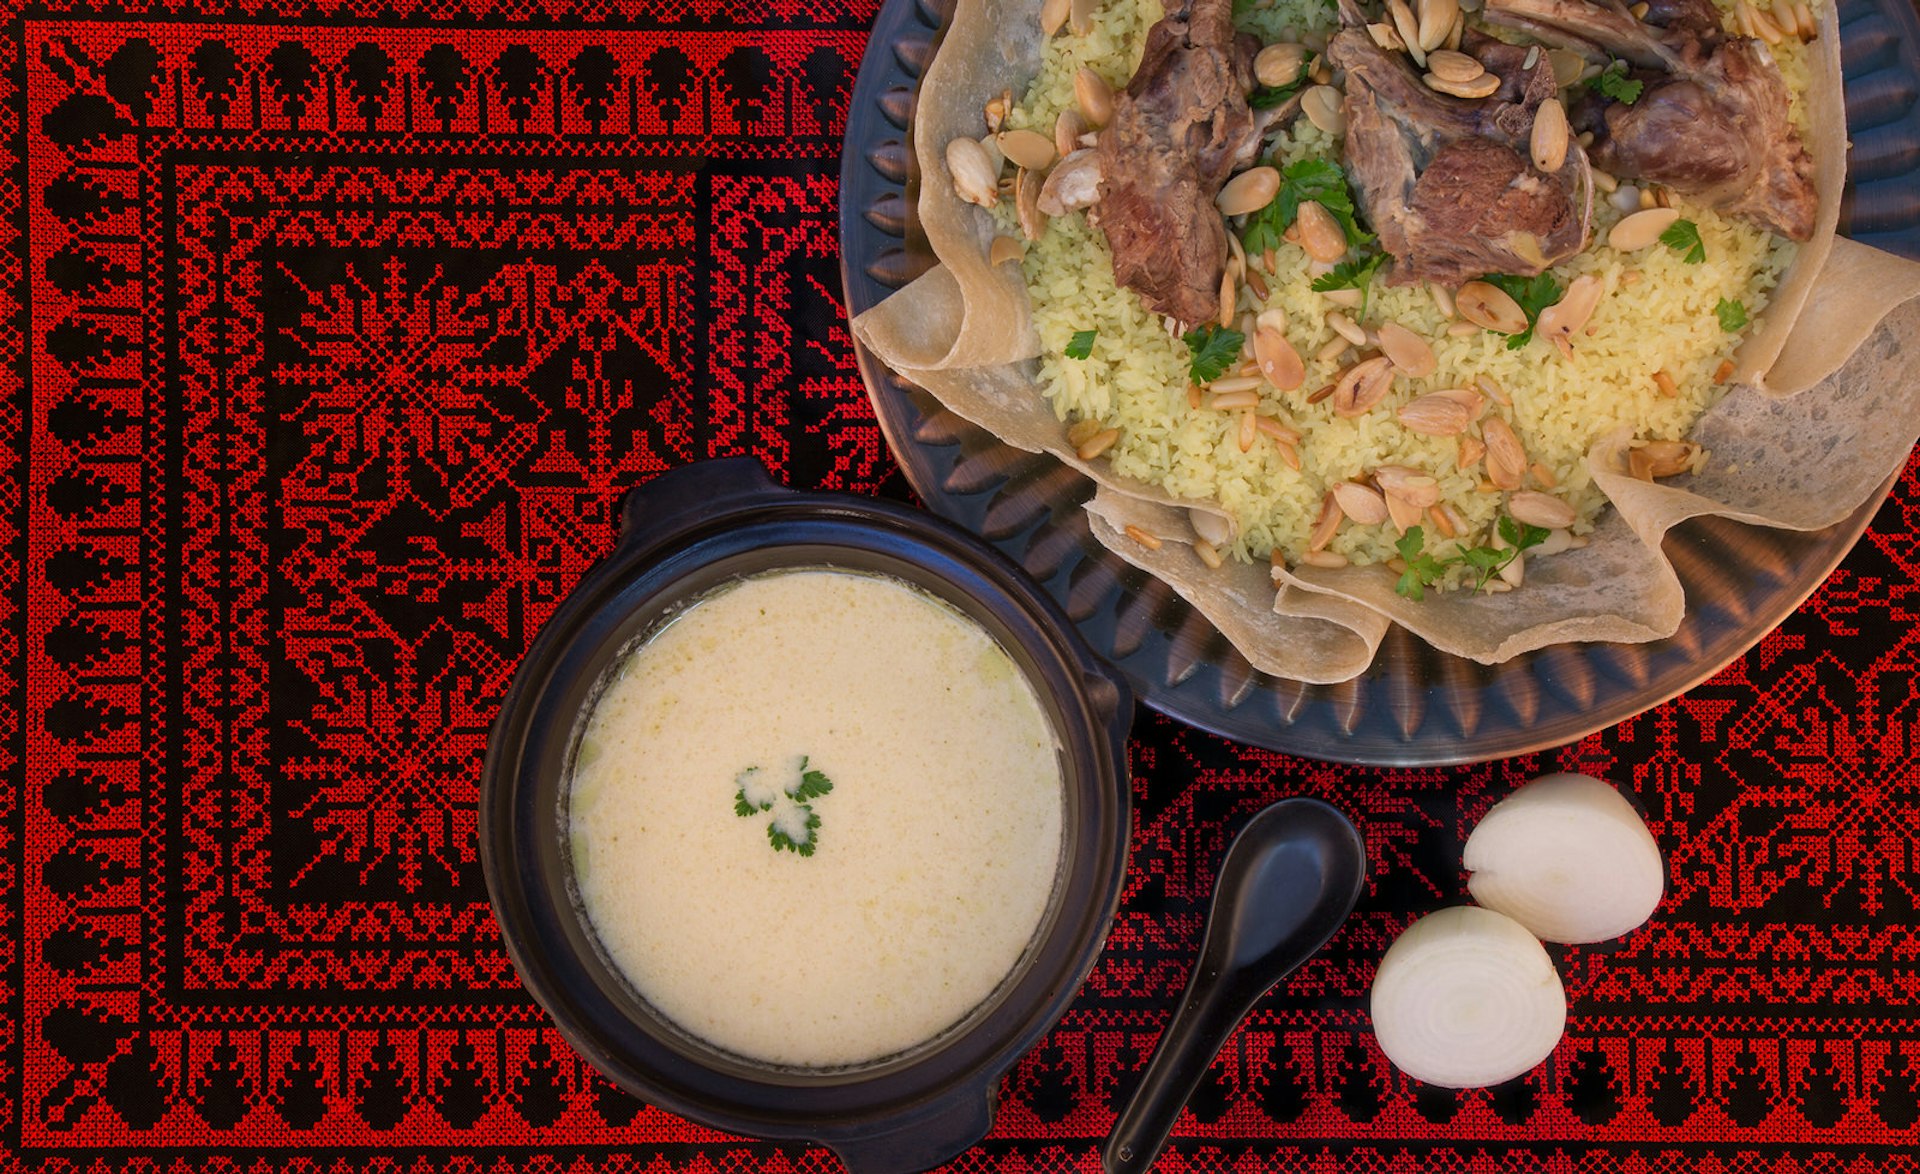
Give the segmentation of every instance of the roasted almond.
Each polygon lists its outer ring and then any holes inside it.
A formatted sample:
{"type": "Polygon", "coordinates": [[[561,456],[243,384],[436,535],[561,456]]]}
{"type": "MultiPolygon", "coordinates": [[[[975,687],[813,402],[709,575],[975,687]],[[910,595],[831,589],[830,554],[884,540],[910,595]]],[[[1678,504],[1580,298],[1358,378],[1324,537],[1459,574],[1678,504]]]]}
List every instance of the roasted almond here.
{"type": "Polygon", "coordinates": [[[1440,490],[1437,480],[1432,476],[1412,468],[1396,465],[1381,465],[1374,470],[1373,479],[1386,496],[1400,498],[1422,510],[1438,502],[1440,498],[1440,490]]]}
{"type": "Polygon", "coordinates": [[[969,138],[961,137],[948,142],[945,152],[946,161],[956,192],[964,201],[988,208],[994,207],[999,201],[998,166],[979,142],[969,138]]]}
{"type": "Polygon", "coordinates": [[[1481,397],[1468,389],[1446,389],[1417,397],[1398,409],[1396,416],[1407,429],[1426,435],[1451,436],[1462,434],[1477,416],[1481,397]]]}
{"type": "Polygon", "coordinates": [[[1085,36],[1093,31],[1095,15],[1099,0],[1070,0],[1068,26],[1070,31],[1077,36],[1085,36]]]}
{"type": "Polygon", "coordinates": [[[1469,82],[1487,73],[1481,62],[1467,54],[1448,50],[1437,50],[1429,54],[1427,67],[1435,76],[1447,81],[1457,83],[1469,82]]]}
{"type": "Polygon", "coordinates": [[[1564,528],[1572,525],[1577,516],[1573,507],[1558,497],[1544,493],[1523,490],[1511,493],[1507,502],[1507,511],[1517,522],[1549,529],[1564,528]]]}
{"type": "Polygon", "coordinates": [[[1086,123],[1076,108],[1070,107],[1062,110],[1057,119],[1054,129],[1053,144],[1058,155],[1063,158],[1073,153],[1079,147],[1078,140],[1086,130],[1086,123]]]}
{"type": "Polygon", "coordinates": [[[1431,53],[1444,43],[1461,11],[1459,0],[1418,0],[1416,13],[1418,41],[1421,48],[1431,53]]]}
{"type": "Polygon", "coordinates": [[[1389,392],[1394,377],[1391,361],[1382,355],[1361,362],[1348,369],[1335,381],[1331,402],[1334,412],[1341,417],[1351,417],[1363,414],[1379,404],[1389,392]]]}
{"type": "Polygon", "coordinates": [[[1530,135],[1530,155],[1535,167],[1547,173],[1557,172],[1564,164],[1570,140],[1570,130],[1564,108],[1558,98],[1548,98],[1536,109],[1530,135]]]}
{"type": "Polygon", "coordinates": [[[1018,238],[996,235],[990,247],[988,259],[991,266],[996,267],[1010,261],[1017,262],[1023,260],[1025,253],[1025,246],[1018,238]]]}
{"type": "Polygon", "coordinates": [[[1074,88],[1076,106],[1089,126],[1093,128],[1103,127],[1111,120],[1114,106],[1114,95],[1111,87],[1102,76],[1089,68],[1082,66],[1075,75],[1074,88]]]}
{"type": "Polygon", "coordinates": [[[1338,261],[1346,253],[1348,245],[1345,231],[1340,222],[1317,201],[1304,201],[1299,205],[1297,223],[1300,229],[1301,245],[1313,260],[1330,263],[1338,261]]]}
{"type": "Polygon", "coordinates": [[[1281,88],[1292,85],[1299,80],[1306,64],[1307,50],[1302,44],[1282,42],[1263,47],[1255,57],[1253,67],[1256,79],[1262,86],[1281,88]]]}
{"type": "Polygon", "coordinates": [[[1044,36],[1051,37],[1057,34],[1067,23],[1070,13],[1070,0],[1043,0],[1039,15],[1040,28],[1044,36]]]}
{"type": "Polygon", "coordinates": [[[1358,524],[1375,525],[1387,521],[1389,516],[1386,502],[1380,492],[1370,487],[1349,481],[1334,483],[1330,490],[1344,514],[1358,524]]]}
{"type": "Polygon", "coordinates": [[[1091,206],[1099,199],[1101,172],[1097,155],[1092,149],[1081,149],[1068,156],[1050,170],[1038,194],[1036,203],[1039,210],[1050,216],[1061,216],[1070,211],[1091,206]]]}
{"type": "Polygon", "coordinates": [[[1396,31],[1416,63],[1424,67],[1426,63],[1426,54],[1420,42],[1418,19],[1405,0],[1387,0],[1386,11],[1396,31]]]}
{"type": "Polygon", "coordinates": [[[1406,50],[1406,46],[1391,22],[1375,22],[1366,26],[1369,36],[1379,48],[1388,52],[1397,52],[1406,50]]]}
{"type": "Polygon", "coordinates": [[[1586,327],[1599,303],[1604,287],[1600,278],[1589,274],[1574,278],[1560,300],[1540,313],[1536,326],[1536,336],[1549,339],[1568,360],[1574,356],[1574,337],[1586,327]]]}
{"type": "Polygon", "coordinates": [[[1431,72],[1422,77],[1427,87],[1437,92],[1466,99],[1482,99],[1490,96],[1499,89],[1501,79],[1496,75],[1485,72],[1467,81],[1461,82],[1450,81],[1431,72]]]}
{"type": "Polygon", "coordinates": [[[1488,478],[1497,488],[1505,490],[1519,490],[1527,472],[1528,462],[1524,448],[1509,424],[1500,416],[1489,416],[1481,422],[1482,438],[1487,447],[1486,458],[1488,478]]]}
{"type": "Polygon", "coordinates": [[[1224,185],[1215,200],[1217,208],[1225,216],[1246,215],[1269,205],[1277,195],[1281,185],[1281,175],[1275,167],[1263,165],[1251,168],[1235,176],[1224,185]]]}
{"type": "Polygon", "coordinates": [[[1455,295],[1455,306],[1461,317],[1476,325],[1505,334],[1517,334],[1526,329],[1527,321],[1525,313],[1514,299],[1498,287],[1482,281],[1471,281],[1462,285],[1455,295]]]}
{"type": "Polygon", "coordinates": [[[1677,441],[1650,441],[1638,450],[1647,458],[1650,475],[1657,478],[1673,476],[1689,471],[1699,450],[1698,446],[1690,443],[1677,441]]]}
{"type": "Polygon", "coordinates": [[[1053,163],[1056,157],[1055,144],[1046,136],[1032,130],[1021,129],[1001,132],[997,137],[996,141],[1005,158],[1019,167],[1035,171],[1042,171],[1053,163]]]}
{"type": "Polygon", "coordinates": [[[1395,322],[1385,321],[1378,328],[1379,347],[1401,373],[1414,378],[1424,378],[1433,374],[1437,367],[1437,359],[1430,345],[1417,334],[1395,322]]]}
{"type": "Polygon", "coordinates": [[[1332,135],[1343,135],[1346,129],[1346,119],[1342,106],[1342,98],[1340,92],[1329,85],[1319,84],[1308,88],[1301,96],[1301,111],[1314,126],[1323,132],[1332,135]]]}
{"type": "Polygon", "coordinates": [[[1304,362],[1284,333],[1261,325],[1252,336],[1256,360],[1263,375],[1277,390],[1288,391],[1296,389],[1304,382],[1305,372],[1304,362]]]}
{"type": "Polygon", "coordinates": [[[1656,206],[1626,216],[1613,226],[1608,235],[1608,245],[1619,252],[1635,252],[1646,248],[1658,242],[1661,235],[1680,218],[1677,210],[1656,206]]]}
{"type": "Polygon", "coordinates": [[[1425,514],[1424,508],[1417,505],[1398,495],[1389,494],[1385,496],[1389,519],[1398,533],[1404,534],[1410,527],[1421,524],[1425,514]]]}
{"type": "Polygon", "coordinates": [[[1028,241],[1037,241],[1044,232],[1048,218],[1039,205],[1039,199],[1044,183],[1044,177],[1040,172],[1023,168],[1016,176],[1015,202],[1017,218],[1024,236],[1028,241]]]}
{"type": "Polygon", "coordinates": [[[1309,536],[1309,551],[1320,551],[1335,535],[1345,516],[1334,494],[1330,491],[1323,496],[1321,508],[1309,536]]]}
{"type": "Polygon", "coordinates": [[[1224,516],[1211,510],[1189,507],[1189,519],[1197,537],[1217,547],[1229,545],[1232,541],[1233,531],[1231,522],[1224,516]]]}

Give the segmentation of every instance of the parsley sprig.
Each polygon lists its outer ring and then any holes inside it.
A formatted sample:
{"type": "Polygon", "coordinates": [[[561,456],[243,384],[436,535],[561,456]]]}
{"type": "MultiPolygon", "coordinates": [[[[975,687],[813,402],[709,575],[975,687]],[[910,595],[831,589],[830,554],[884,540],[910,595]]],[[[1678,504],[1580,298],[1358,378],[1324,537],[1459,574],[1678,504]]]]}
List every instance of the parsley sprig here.
{"type": "Polygon", "coordinates": [[[1355,207],[1345,173],[1338,164],[1319,159],[1302,159],[1284,168],[1281,188],[1274,200],[1248,216],[1242,235],[1242,243],[1248,252],[1257,253],[1276,248],[1296,219],[1300,205],[1308,201],[1318,202],[1341,224],[1350,246],[1370,243],[1375,237],[1358,226],[1355,207]]]}
{"type": "Polygon", "coordinates": [[[802,755],[793,768],[795,778],[784,786],[775,785],[759,765],[749,766],[736,777],[735,815],[745,817],[771,812],[767,833],[772,848],[777,851],[792,851],[803,857],[811,857],[816,849],[820,819],[811,802],[833,791],[833,782],[821,771],[809,768],[809,759],[802,755]]]}
{"type": "Polygon", "coordinates": [[[1509,336],[1506,347],[1511,350],[1520,349],[1531,339],[1540,313],[1560,300],[1564,290],[1550,275],[1543,273],[1530,278],[1501,274],[1486,275],[1482,280],[1499,288],[1513,298],[1525,314],[1528,326],[1522,331],[1509,336]]]}
{"type": "Polygon", "coordinates": [[[1090,357],[1092,347],[1098,332],[1094,330],[1081,330],[1074,333],[1064,350],[1065,357],[1078,360],[1084,360],[1090,357]]]}
{"type": "Polygon", "coordinates": [[[1599,74],[1585,82],[1588,88],[1607,98],[1629,105],[1636,103],[1644,89],[1644,82],[1626,77],[1629,63],[1615,59],[1599,74]]]}
{"type": "Polygon", "coordinates": [[[1749,323],[1748,313],[1743,301],[1720,298],[1716,304],[1715,312],[1723,331],[1730,333],[1738,332],[1749,323]]]}
{"type": "Polygon", "coordinates": [[[1238,357],[1245,341],[1245,334],[1223,326],[1208,324],[1189,331],[1182,337],[1190,350],[1190,377],[1195,384],[1205,384],[1217,378],[1231,366],[1238,357]]]}
{"type": "Polygon", "coordinates": [[[1358,313],[1361,319],[1365,318],[1370,292],[1371,280],[1388,258],[1385,253],[1376,253],[1363,259],[1347,260],[1339,263],[1329,272],[1313,280],[1310,287],[1315,292],[1328,292],[1341,289],[1358,289],[1362,295],[1358,313]]]}
{"type": "Polygon", "coordinates": [[[1425,536],[1422,526],[1411,526],[1394,545],[1406,567],[1395,584],[1395,592],[1418,603],[1424,599],[1425,588],[1437,584],[1452,567],[1464,565],[1475,573],[1474,592],[1482,591],[1489,581],[1524,551],[1543,542],[1549,534],[1548,529],[1521,523],[1504,514],[1497,523],[1498,535],[1505,545],[1489,545],[1464,548],[1444,557],[1428,553],[1425,549],[1425,536]]]}
{"type": "Polygon", "coordinates": [[[1706,259],[1706,251],[1696,223],[1687,219],[1677,220],[1660,234],[1660,241],[1675,251],[1683,254],[1682,261],[1686,264],[1700,264],[1706,259]]]}

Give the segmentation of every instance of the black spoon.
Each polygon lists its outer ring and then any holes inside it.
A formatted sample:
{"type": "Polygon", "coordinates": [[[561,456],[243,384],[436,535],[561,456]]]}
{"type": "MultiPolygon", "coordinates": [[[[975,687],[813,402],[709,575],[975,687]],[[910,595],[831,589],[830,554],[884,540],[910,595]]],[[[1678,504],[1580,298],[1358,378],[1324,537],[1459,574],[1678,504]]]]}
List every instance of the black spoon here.
{"type": "Polygon", "coordinates": [[[1233,841],[1222,864],[1199,957],[1182,999],[1130,1103],[1117,1121],[1102,1156],[1106,1174],[1128,1174],[1149,1169],[1163,1149],[1174,1122],[1226,1040],[1258,999],[1320,949],[1349,915],[1365,882],[1366,844],[1353,824],[1334,807],[1315,799],[1293,798],[1274,803],[1255,816],[1233,841]]]}

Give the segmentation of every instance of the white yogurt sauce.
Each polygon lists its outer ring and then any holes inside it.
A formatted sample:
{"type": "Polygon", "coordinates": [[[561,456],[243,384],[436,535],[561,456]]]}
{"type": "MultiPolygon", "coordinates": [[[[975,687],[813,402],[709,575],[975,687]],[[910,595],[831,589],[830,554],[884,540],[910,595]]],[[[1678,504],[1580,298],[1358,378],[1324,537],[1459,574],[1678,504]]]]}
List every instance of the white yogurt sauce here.
{"type": "Polygon", "coordinates": [[[571,787],[571,840],[581,904],[611,959],[650,1004],[691,1034],[743,1057],[793,1066],[837,1066],[879,1059],[934,1037],[982,1002],[1011,970],[1034,935],[1051,893],[1060,857],[1063,789],[1054,733],[1029,682],[985,629],[922,592],[879,576],[808,569],[751,578],[697,602],[629,656],[597,702],[580,746],[571,787]],[[832,785],[802,808],[787,792],[800,787],[799,758],[832,785]],[[769,825],[797,841],[813,836],[811,856],[773,846],[769,825]],[[735,813],[743,795],[752,814],[735,813]]]}

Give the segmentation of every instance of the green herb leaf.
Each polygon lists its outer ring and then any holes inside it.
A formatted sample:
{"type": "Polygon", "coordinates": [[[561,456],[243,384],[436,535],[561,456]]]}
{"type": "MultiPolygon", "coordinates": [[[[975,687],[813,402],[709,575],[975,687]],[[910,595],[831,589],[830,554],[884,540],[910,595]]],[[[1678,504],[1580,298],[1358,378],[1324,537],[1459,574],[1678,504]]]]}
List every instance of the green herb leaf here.
{"type": "Polygon", "coordinates": [[[802,803],[828,793],[832,790],[833,783],[820,770],[805,770],[807,760],[803,759],[801,765],[803,771],[799,784],[787,792],[795,800],[802,803]]]}
{"type": "Polygon", "coordinates": [[[820,819],[807,804],[796,804],[790,814],[784,812],[768,824],[767,833],[772,847],[776,850],[792,851],[803,857],[811,857],[815,852],[820,819]]]}
{"type": "Polygon", "coordinates": [[[1405,534],[1396,542],[1395,547],[1407,568],[1400,576],[1395,585],[1395,592],[1416,602],[1423,601],[1425,588],[1438,582],[1445,574],[1449,563],[1424,552],[1424,532],[1422,527],[1416,525],[1408,528],[1405,534]]]}
{"type": "Polygon", "coordinates": [[[1239,356],[1245,337],[1242,333],[1222,326],[1206,325],[1187,332],[1183,337],[1191,352],[1190,377],[1195,384],[1205,384],[1217,378],[1227,370],[1239,356]]]}
{"type": "Polygon", "coordinates": [[[761,778],[762,772],[760,767],[752,766],[736,775],[737,786],[734,809],[737,816],[744,817],[769,810],[777,796],[775,789],[761,778]]]}
{"type": "Polygon", "coordinates": [[[1747,311],[1742,301],[1722,298],[1716,304],[1715,311],[1723,331],[1730,333],[1737,332],[1745,327],[1749,321],[1747,311]]]}
{"type": "Polygon", "coordinates": [[[1283,183],[1274,203],[1282,207],[1283,227],[1293,224],[1300,204],[1309,200],[1318,202],[1341,223],[1350,246],[1368,243],[1376,238],[1360,228],[1355,218],[1355,207],[1344,171],[1337,164],[1317,159],[1302,159],[1288,166],[1283,173],[1283,183]]]}
{"type": "Polygon", "coordinates": [[[1540,313],[1560,300],[1563,290],[1549,274],[1543,273],[1530,278],[1501,274],[1488,275],[1481,279],[1501,289],[1516,301],[1525,314],[1528,324],[1525,330],[1509,336],[1506,348],[1512,350],[1521,349],[1531,338],[1540,313]]]}
{"type": "Polygon", "coordinates": [[[738,775],[734,809],[736,816],[748,817],[771,812],[766,831],[774,850],[793,851],[804,857],[814,854],[820,820],[809,801],[831,792],[833,784],[821,771],[808,769],[808,758],[802,755],[791,769],[797,777],[794,782],[779,786],[767,780],[761,767],[752,765],[738,775]]]}
{"type": "Polygon", "coordinates": [[[1424,535],[1420,526],[1409,527],[1405,535],[1396,542],[1396,548],[1407,567],[1395,585],[1396,593],[1417,602],[1424,600],[1424,588],[1438,582],[1452,566],[1464,565],[1477,574],[1473,589],[1477,592],[1524,550],[1542,543],[1550,532],[1543,528],[1520,523],[1504,514],[1497,523],[1497,531],[1505,546],[1488,545],[1460,549],[1452,556],[1441,558],[1423,552],[1424,535]]]}
{"type": "Polygon", "coordinates": [[[1074,333],[1064,350],[1065,357],[1077,360],[1084,360],[1089,358],[1093,344],[1097,336],[1097,330],[1082,330],[1074,333]]]}
{"type": "Polygon", "coordinates": [[[1502,515],[1498,521],[1497,528],[1500,537],[1518,552],[1543,543],[1550,533],[1548,529],[1528,524],[1519,523],[1510,516],[1502,515]]]}
{"type": "Polygon", "coordinates": [[[1358,313],[1360,319],[1365,319],[1371,280],[1388,258],[1384,253],[1377,253],[1363,260],[1349,260],[1340,262],[1329,272],[1313,280],[1310,287],[1315,292],[1326,292],[1348,288],[1360,290],[1362,297],[1358,313]]]}
{"type": "Polygon", "coordinates": [[[1360,228],[1355,218],[1355,207],[1344,172],[1337,164],[1318,159],[1302,159],[1285,168],[1280,192],[1272,202],[1248,216],[1242,231],[1242,244],[1248,252],[1257,253],[1276,248],[1283,240],[1285,231],[1294,223],[1301,203],[1311,200],[1320,203],[1342,226],[1350,247],[1371,242],[1375,237],[1360,228]]]}
{"type": "Polygon", "coordinates": [[[1642,81],[1627,78],[1628,63],[1615,59],[1599,74],[1586,82],[1587,87],[1607,98],[1629,105],[1635,104],[1644,89],[1642,81]]]}
{"type": "Polygon", "coordinates": [[[1660,241],[1671,249],[1684,254],[1682,259],[1684,264],[1699,264],[1705,260],[1706,252],[1696,224],[1690,220],[1682,219],[1676,221],[1661,234],[1660,241]]]}
{"type": "Polygon", "coordinates": [[[1251,109],[1258,110],[1279,106],[1291,98],[1299,89],[1306,74],[1303,69],[1302,78],[1288,85],[1280,87],[1257,86],[1248,96],[1248,104],[1251,109]]]}

